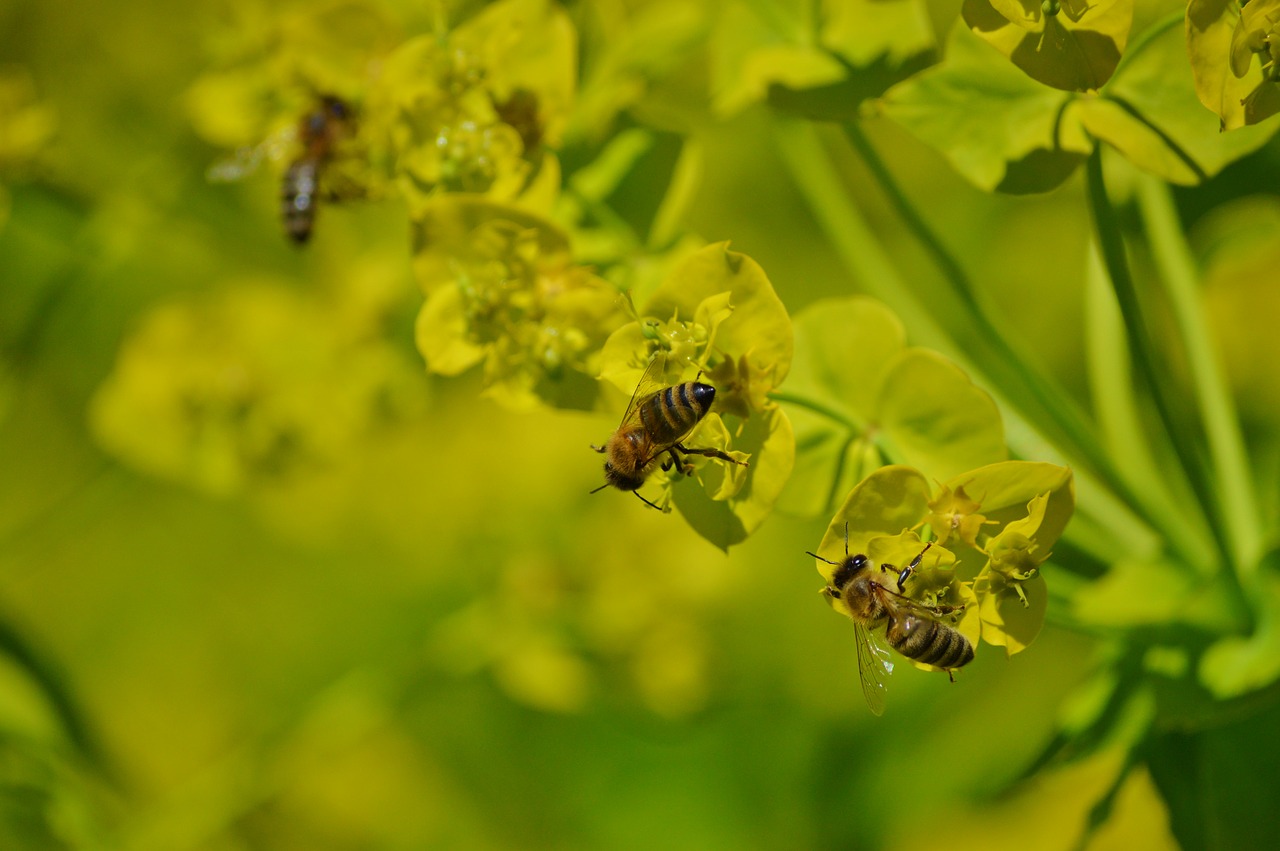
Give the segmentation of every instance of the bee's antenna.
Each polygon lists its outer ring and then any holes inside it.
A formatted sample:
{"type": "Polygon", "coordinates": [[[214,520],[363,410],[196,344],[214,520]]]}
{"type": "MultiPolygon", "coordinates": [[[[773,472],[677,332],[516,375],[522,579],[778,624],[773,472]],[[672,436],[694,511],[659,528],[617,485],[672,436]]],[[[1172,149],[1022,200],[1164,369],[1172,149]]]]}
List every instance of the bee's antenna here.
{"type": "Polygon", "coordinates": [[[838,564],[818,555],[815,553],[806,551],[806,554],[811,556],[826,563],[834,566],[838,566],[838,564]]]}
{"type": "Polygon", "coordinates": [[[591,494],[598,492],[609,486],[609,482],[607,482],[594,489],[589,492],[591,494]]]}
{"type": "Polygon", "coordinates": [[[845,552],[847,558],[849,554],[849,536],[848,521],[846,520],[844,527],[845,536],[844,538],[845,548],[845,552]]]}

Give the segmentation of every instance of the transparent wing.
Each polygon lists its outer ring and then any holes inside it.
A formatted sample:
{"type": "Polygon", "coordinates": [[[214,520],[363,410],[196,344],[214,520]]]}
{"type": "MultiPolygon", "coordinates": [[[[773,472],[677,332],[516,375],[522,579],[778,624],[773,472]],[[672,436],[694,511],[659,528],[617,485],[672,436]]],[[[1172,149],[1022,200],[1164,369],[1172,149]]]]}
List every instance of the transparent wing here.
{"type": "Polygon", "coordinates": [[[665,381],[666,355],[661,353],[654,355],[642,376],[627,407],[621,422],[620,428],[640,423],[641,409],[641,403],[654,393],[666,386],[665,381]]]}
{"type": "Polygon", "coordinates": [[[245,178],[257,170],[265,158],[275,161],[283,159],[296,140],[296,129],[286,128],[275,133],[257,145],[240,147],[230,156],[214,162],[206,171],[206,179],[210,182],[217,183],[234,182],[245,178]]]}
{"type": "Polygon", "coordinates": [[[863,693],[869,707],[874,715],[879,716],[883,714],[885,703],[886,682],[894,667],[888,651],[878,643],[863,624],[855,622],[858,666],[863,693]]]}

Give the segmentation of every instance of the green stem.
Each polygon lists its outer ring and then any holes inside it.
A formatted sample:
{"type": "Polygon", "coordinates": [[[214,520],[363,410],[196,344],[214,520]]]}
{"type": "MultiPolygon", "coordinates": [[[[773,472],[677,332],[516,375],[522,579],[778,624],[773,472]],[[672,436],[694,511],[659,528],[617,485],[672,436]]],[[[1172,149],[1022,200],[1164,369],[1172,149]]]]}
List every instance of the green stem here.
{"type": "Polygon", "coordinates": [[[1212,534],[1198,515],[1183,513],[1179,505],[1191,500],[1190,486],[1184,477],[1171,475],[1179,472],[1175,465],[1160,465],[1152,453],[1151,442],[1144,428],[1139,402],[1134,390],[1131,355],[1123,318],[1098,247],[1095,242],[1091,247],[1084,283],[1085,329],[1085,361],[1096,415],[1110,457],[1114,458],[1119,474],[1125,476],[1132,489],[1141,491],[1154,510],[1167,517],[1185,516],[1189,522],[1172,524],[1165,530],[1174,549],[1180,552],[1199,555],[1188,562],[1188,566],[1205,577],[1215,574],[1221,567],[1212,534]]]}
{"type": "Polygon", "coordinates": [[[866,425],[855,421],[846,413],[817,401],[811,399],[775,389],[770,391],[768,395],[771,400],[785,404],[806,409],[839,423],[851,432],[861,434],[866,432],[866,425]]]}
{"type": "Polygon", "coordinates": [[[777,402],[807,410],[829,419],[839,424],[849,432],[851,441],[862,440],[874,446],[888,464],[907,464],[905,456],[893,441],[882,430],[856,420],[845,412],[806,397],[792,394],[785,391],[772,390],[769,394],[769,398],[777,402]]]}
{"type": "Polygon", "coordinates": [[[914,296],[883,249],[881,242],[843,192],[839,176],[831,165],[828,155],[811,124],[797,120],[778,118],[775,122],[775,142],[785,164],[818,221],[828,235],[832,246],[863,290],[889,305],[912,331],[955,351],[946,333],[914,296]]]}
{"type": "Polygon", "coordinates": [[[1154,178],[1140,173],[1137,177],[1137,197],[1152,251],[1188,359],[1193,393],[1205,428],[1215,484],[1211,491],[1217,498],[1218,519],[1225,531],[1228,554],[1242,580],[1253,577],[1261,544],[1259,515],[1245,444],[1232,398],[1215,348],[1213,336],[1203,317],[1198,292],[1198,273],[1166,185],[1154,178]]]}
{"type": "Polygon", "coordinates": [[[1008,395],[1019,399],[1030,398],[1036,410],[1025,411],[1038,426],[1049,431],[1069,449],[1068,454],[1083,458],[1097,471],[1108,471],[1110,464],[1086,419],[1071,402],[1068,393],[1033,369],[1027,353],[1019,351],[997,325],[963,268],[928,225],[902,190],[857,123],[848,121],[843,127],[846,135],[874,178],[908,228],[924,247],[957,297],[965,314],[963,319],[978,330],[977,339],[991,348],[990,355],[982,359],[983,370],[1000,379],[1000,385],[1015,390],[1008,395]]]}
{"type": "MultiPolygon", "coordinates": [[[[1212,516],[1209,493],[1211,487],[1199,458],[1194,455],[1192,448],[1197,445],[1196,435],[1176,416],[1168,394],[1172,383],[1156,369],[1155,357],[1158,350],[1143,318],[1143,312],[1134,281],[1130,272],[1118,216],[1107,195],[1102,168],[1102,146],[1097,146],[1089,159],[1086,169],[1089,201],[1093,214],[1095,232],[1105,265],[1117,298],[1131,346],[1131,354],[1139,375],[1148,388],[1157,413],[1179,462],[1189,481],[1198,506],[1206,518],[1212,516]]],[[[1218,524],[1208,523],[1216,544],[1225,557],[1230,551],[1221,537],[1221,528],[1218,524]]]]}
{"type": "Polygon", "coordinates": [[[106,777],[114,776],[114,769],[100,747],[79,703],[65,684],[63,674],[28,642],[22,633],[0,619],[0,650],[29,675],[57,717],[68,738],[85,758],[106,777]]]}

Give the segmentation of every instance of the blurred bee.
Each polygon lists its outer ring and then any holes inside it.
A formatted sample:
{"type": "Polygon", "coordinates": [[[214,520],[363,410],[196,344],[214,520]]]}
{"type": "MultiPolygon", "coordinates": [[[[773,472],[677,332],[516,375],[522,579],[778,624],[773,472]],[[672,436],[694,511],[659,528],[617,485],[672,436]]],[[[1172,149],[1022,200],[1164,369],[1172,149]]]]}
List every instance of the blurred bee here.
{"type": "Polygon", "coordinates": [[[667,471],[673,464],[686,475],[692,473],[692,466],[682,462],[676,453],[701,455],[748,467],[746,462],[738,461],[719,449],[689,449],[680,442],[709,412],[716,394],[715,387],[695,380],[664,387],[661,378],[665,370],[665,358],[658,356],[650,362],[636,389],[619,426],[604,446],[591,445],[593,450],[607,455],[604,467],[606,483],[591,492],[594,493],[608,486],[632,492],[650,507],[659,508],[637,492],[665,452],[670,457],[660,465],[667,471]]]}
{"type": "MultiPolygon", "coordinates": [[[[324,168],[333,157],[337,144],[354,133],[354,117],[351,107],[344,101],[332,95],[323,95],[318,98],[316,105],[301,118],[296,127],[276,134],[256,147],[241,149],[234,158],[216,164],[208,170],[208,179],[218,182],[238,180],[255,171],[264,156],[279,160],[290,147],[301,146],[301,152],[287,167],[281,183],[281,214],[286,236],[299,245],[307,243],[313,229],[324,168]]],[[[334,192],[326,192],[325,197],[332,197],[334,192]]]]}
{"type": "Polygon", "coordinates": [[[846,523],[845,558],[837,563],[812,553],[806,553],[835,567],[829,584],[820,591],[833,607],[840,601],[846,614],[854,621],[859,673],[863,692],[871,711],[878,716],[884,712],[885,677],[894,670],[888,652],[874,639],[870,630],[883,625],[885,638],[890,646],[907,658],[946,670],[954,682],[953,671],[969,663],[974,657],[974,649],[966,636],[938,619],[965,608],[948,606],[927,606],[905,595],[905,582],[919,566],[932,541],[900,572],[894,565],[882,564],[877,574],[864,554],[848,554],[848,529],[846,523]],[[876,580],[885,572],[897,572],[896,591],[876,580]]]}
{"type": "Polygon", "coordinates": [[[297,134],[303,151],[288,167],[283,178],[281,197],[281,213],[286,233],[295,243],[304,244],[310,237],[314,224],[321,171],[332,155],[337,142],[350,134],[354,128],[350,109],[345,102],[335,97],[326,95],[321,97],[319,102],[299,123],[297,134]]]}

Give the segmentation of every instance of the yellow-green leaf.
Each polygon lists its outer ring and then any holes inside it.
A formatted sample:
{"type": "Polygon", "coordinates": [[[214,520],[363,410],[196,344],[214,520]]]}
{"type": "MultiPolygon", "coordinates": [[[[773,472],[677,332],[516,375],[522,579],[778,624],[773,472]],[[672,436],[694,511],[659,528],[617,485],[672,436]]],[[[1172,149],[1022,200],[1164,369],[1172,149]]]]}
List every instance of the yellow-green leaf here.
{"type": "Polygon", "coordinates": [[[891,89],[884,99],[884,112],[921,140],[941,152],[962,175],[982,189],[1016,192],[1046,191],[1061,182],[1094,146],[1077,122],[1063,119],[1062,109],[1072,96],[1040,85],[1010,65],[965,27],[957,24],[951,35],[944,62],[891,89]]]}
{"type": "Polygon", "coordinates": [[[484,359],[484,348],[471,342],[468,337],[468,324],[459,290],[455,288],[443,288],[429,296],[419,312],[415,328],[416,343],[425,360],[429,370],[440,375],[458,375],[484,359]]]}
{"type": "Polygon", "coordinates": [[[890,366],[884,378],[878,407],[880,423],[905,462],[920,469],[932,479],[944,480],[967,470],[1004,460],[1007,456],[1001,416],[991,396],[972,383],[962,370],[936,352],[912,347],[901,353],[890,366]]]}
{"type": "Polygon", "coordinates": [[[1089,132],[1119,149],[1134,164],[1171,182],[1196,183],[1218,173],[1227,165],[1262,146],[1280,126],[1276,121],[1230,133],[1220,133],[1220,123],[1214,115],[1198,107],[1194,80],[1178,18],[1172,16],[1144,32],[1142,37],[1133,45],[1112,80],[1103,89],[1103,102],[1084,99],[1074,105],[1089,132]]]}
{"type": "Polygon", "coordinates": [[[772,387],[781,384],[789,372],[793,353],[793,342],[790,318],[763,269],[747,255],[729,250],[728,243],[716,243],[694,252],[680,264],[654,294],[644,308],[644,314],[661,317],[678,314],[683,319],[693,319],[704,301],[729,291],[732,312],[717,329],[715,348],[733,355],[745,355],[754,367],[773,376],[772,387]]]}
{"type": "Polygon", "coordinates": [[[837,499],[881,462],[876,447],[867,434],[867,424],[874,420],[880,386],[885,372],[905,346],[906,331],[895,314],[878,301],[862,296],[816,301],[794,317],[795,354],[785,396],[798,402],[785,404],[795,428],[798,456],[792,478],[778,504],[781,509],[800,516],[828,514],[837,499]]]}
{"type": "Polygon", "coordinates": [[[1252,634],[1246,636],[1230,635],[1220,639],[1207,650],[1201,658],[1199,672],[1200,681],[1218,698],[1228,698],[1262,688],[1275,682],[1280,676],[1280,573],[1275,569],[1280,563],[1280,551],[1272,550],[1259,575],[1254,603],[1259,608],[1256,627],[1252,634]]]}
{"type": "Polygon", "coordinates": [[[1262,48],[1261,36],[1269,32],[1278,37],[1277,27],[1280,17],[1275,0],[1254,0],[1242,8],[1235,0],[1191,0],[1186,12],[1185,39],[1197,95],[1202,104],[1219,117],[1222,129],[1233,130],[1260,123],[1280,111],[1280,85],[1262,70],[1262,63],[1254,59],[1253,51],[1262,48]]]}
{"type": "Polygon", "coordinates": [[[1036,540],[1047,552],[1058,539],[1074,511],[1074,480],[1070,468],[1041,462],[1005,461],[980,468],[957,476],[946,484],[953,489],[963,486],[968,496],[980,503],[982,513],[989,519],[997,521],[1002,525],[1026,516],[1028,503],[1039,495],[1050,494],[1044,517],[1037,531],[1036,540]]]}
{"type": "MultiPolygon", "coordinates": [[[[930,484],[919,471],[901,464],[878,468],[853,488],[831,521],[815,553],[837,563],[845,556],[846,528],[849,554],[865,552],[872,538],[880,536],[897,536],[916,525],[927,514],[930,495],[930,484]]],[[[829,579],[832,567],[824,562],[818,561],[819,572],[829,579]]]]}
{"type": "Polygon", "coordinates": [[[1097,90],[1112,76],[1124,50],[1133,16],[1133,0],[1098,0],[1085,4],[1063,4],[1056,14],[1050,14],[1040,0],[964,0],[963,19],[973,30],[1032,78],[1048,86],[1067,91],[1097,90]]]}
{"type": "Polygon", "coordinates": [[[1047,605],[1047,586],[1043,575],[1037,574],[1029,579],[1013,583],[993,570],[980,575],[975,584],[975,591],[978,597],[982,624],[981,639],[987,643],[1005,647],[1007,655],[1011,656],[1025,649],[1038,635],[1043,626],[1047,605]],[[1021,588],[1021,597],[1014,588],[1021,588]]]}
{"type": "Polygon", "coordinates": [[[706,487],[677,482],[672,489],[672,501],[694,530],[723,550],[744,540],[760,526],[771,512],[778,496],[790,475],[794,460],[794,438],[788,418],[780,408],[776,407],[745,420],[740,432],[733,436],[733,451],[750,454],[750,465],[733,495],[723,499],[715,498],[723,495],[725,476],[742,476],[739,471],[716,470],[712,465],[726,465],[723,461],[709,459],[700,468],[699,477],[706,477],[706,487]]]}

